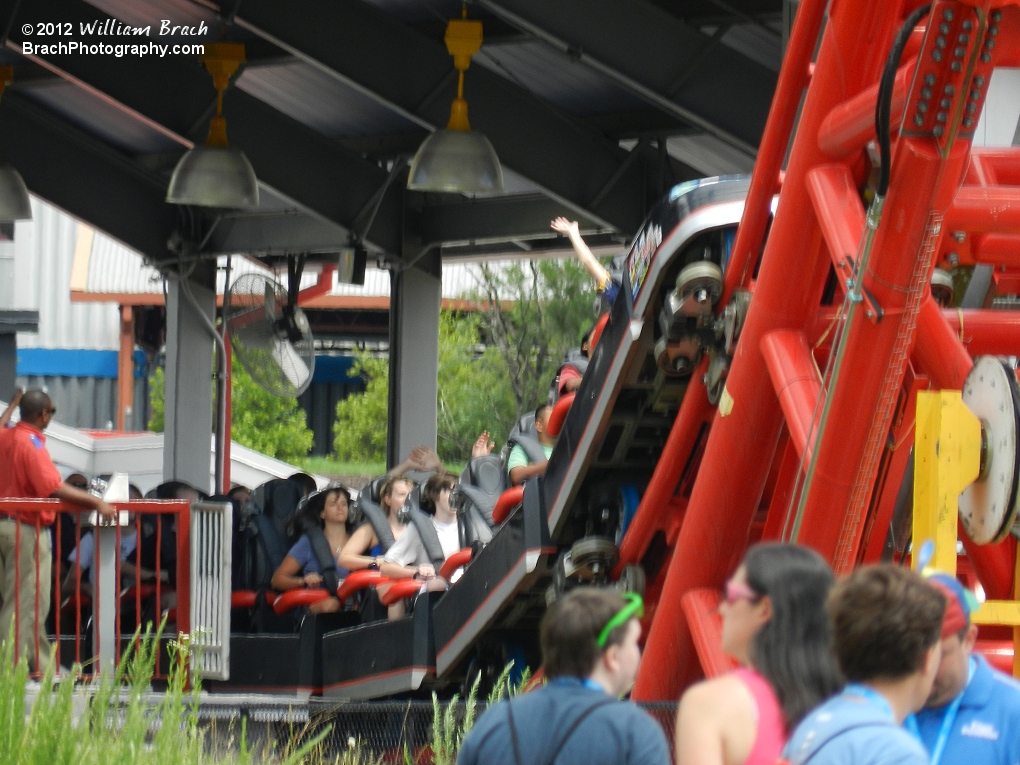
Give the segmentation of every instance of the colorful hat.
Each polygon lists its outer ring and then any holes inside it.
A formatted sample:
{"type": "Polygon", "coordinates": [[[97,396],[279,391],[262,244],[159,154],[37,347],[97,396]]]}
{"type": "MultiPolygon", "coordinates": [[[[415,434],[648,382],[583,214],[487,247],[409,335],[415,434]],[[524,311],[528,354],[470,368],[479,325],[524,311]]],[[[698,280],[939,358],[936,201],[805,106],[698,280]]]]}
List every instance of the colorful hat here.
{"type": "Polygon", "coordinates": [[[928,581],[946,597],[947,605],[942,625],[941,636],[943,638],[958,634],[971,623],[971,615],[980,605],[973,593],[962,585],[955,577],[944,573],[934,573],[927,577],[928,581]]]}

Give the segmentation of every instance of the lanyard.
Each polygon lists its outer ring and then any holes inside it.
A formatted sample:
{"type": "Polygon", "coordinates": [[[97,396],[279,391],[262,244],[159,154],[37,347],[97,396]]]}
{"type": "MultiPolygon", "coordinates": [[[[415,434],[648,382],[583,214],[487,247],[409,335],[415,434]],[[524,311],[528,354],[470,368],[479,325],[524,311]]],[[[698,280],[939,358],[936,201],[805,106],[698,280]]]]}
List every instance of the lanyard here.
{"type": "Polygon", "coordinates": [[[589,678],[584,678],[568,677],[562,676],[550,681],[550,685],[571,686],[580,686],[592,690],[598,691],[602,693],[606,693],[605,689],[593,681],[589,678]]]}
{"type": "MultiPolygon", "coordinates": [[[[968,678],[963,690],[954,698],[946,708],[937,738],[930,754],[930,765],[939,765],[942,756],[964,695],[974,675],[976,667],[976,660],[971,656],[969,663],[968,678]]],[[[915,715],[911,714],[907,717],[905,724],[909,731],[924,745],[915,715]]]]}
{"type": "Polygon", "coordinates": [[[864,699],[870,704],[877,707],[893,721],[894,717],[891,707],[884,697],[873,689],[861,684],[848,684],[844,689],[844,695],[855,695],[864,699]]]}

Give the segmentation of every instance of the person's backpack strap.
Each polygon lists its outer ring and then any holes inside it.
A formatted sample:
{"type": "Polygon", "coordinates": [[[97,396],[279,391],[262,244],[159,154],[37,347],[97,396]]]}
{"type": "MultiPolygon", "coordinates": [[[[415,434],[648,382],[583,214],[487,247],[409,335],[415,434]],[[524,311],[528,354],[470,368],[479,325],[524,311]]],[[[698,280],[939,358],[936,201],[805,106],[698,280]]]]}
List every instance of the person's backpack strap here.
{"type": "MultiPolygon", "coordinates": [[[[801,761],[798,765],[806,765],[825,747],[830,743],[846,733],[858,729],[872,727],[897,727],[888,722],[883,722],[869,721],[848,726],[833,733],[818,744],[805,760],[801,761]]],[[[788,757],[782,756],[777,760],[775,765],[792,765],[788,757]]]]}
{"type": "Polygon", "coordinates": [[[372,526],[376,536],[384,552],[389,550],[395,540],[386,514],[381,507],[366,497],[359,497],[359,506],[365,517],[372,526]]]}
{"type": "MultiPolygon", "coordinates": [[[[551,749],[544,759],[540,761],[540,765],[553,765],[573,734],[583,721],[599,708],[614,703],[616,699],[606,697],[588,707],[573,720],[559,740],[551,749]]],[[[508,718],[515,761],[515,765],[524,765],[520,755],[519,741],[512,711],[512,705],[508,700],[507,704],[508,718]]]]}
{"type": "Polygon", "coordinates": [[[409,510],[410,521],[414,524],[424,548],[437,573],[446,559],[435,527],[430,516],[415,507],[409,510]]]}
{"type": "Polygon", "coordinates": [[[309,539],[312,551],[315,556],[319,566],[322,579],[322,587],[332,594],[335,594],[340,584],[335,560],[323,530],[315,525],[305,531],[309,539]]]}

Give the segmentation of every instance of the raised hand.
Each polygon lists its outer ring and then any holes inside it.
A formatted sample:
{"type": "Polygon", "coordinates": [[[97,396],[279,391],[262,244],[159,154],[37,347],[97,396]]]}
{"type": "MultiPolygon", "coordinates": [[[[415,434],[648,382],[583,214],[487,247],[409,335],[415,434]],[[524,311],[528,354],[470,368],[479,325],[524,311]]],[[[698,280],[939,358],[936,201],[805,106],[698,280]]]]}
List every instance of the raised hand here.
{"type": "Polygon", "coordinates": [[[561,216],[553,220],[550,225],[551,229],[565,235],[569,236],[572,234],[579,234],[579,226],[577,222],[569,220],[561,216]]]}
{"type": "Polygon", "coordinates": [[[491,440],[488,430],[482,432],[474,444],[472,450],[471,455],[472,459],[478,457],[490,454],[496,443],[491,440]]]}

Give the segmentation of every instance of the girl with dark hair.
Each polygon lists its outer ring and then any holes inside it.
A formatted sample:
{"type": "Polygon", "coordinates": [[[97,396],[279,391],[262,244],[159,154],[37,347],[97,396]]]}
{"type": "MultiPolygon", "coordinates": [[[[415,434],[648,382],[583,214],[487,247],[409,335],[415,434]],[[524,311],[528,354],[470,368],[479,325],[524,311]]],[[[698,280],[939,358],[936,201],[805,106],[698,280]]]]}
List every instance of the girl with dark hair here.
{"type": "MultiPolygon", "coordinates": [[[[446,580],[439,576],[417,528],[412,524],[387,552],[380,568],[381,573],[392,579],[420,578],[425,582],[424,588],[429,591],[443,591],[449,586],[446,580]]],[[[457,511],[450,506],[450,497],[458,479],[451,473],[443,469],[432,475],[424,485],[421,498],[421,510],[430,516],[445,559],[461,548],[457,511]]],[[[396,619],[404,615],[405,609],[402,601],[389,606],[389,619],[396,619]]]]}
{"type": "Polygon", "coordinates": [[[677,718],[676,763],[680,765],[773,765],[778,758],[788,735],[809,711],[839,691],[843,682],[830,649],[830,633],[825,604],[835,580],[830,568],[818,554],[807,548],[790,544],[768,543],[753,546],[724,589],[719,611],[722,617],[722,648],[742,665],[740,669],[689,688],[681,700],[677,718]]]}
{"type": "MultiPolygon", "coordinates": [[[[347,570],[363,570],[374,566],[378,568],[381,564],[384,550],[371,523],[365,522],[352,534],[343,549],[339,560],[347,570]]],[[[398,540],[406,528],[405,522],[399,514],[415,484],[412,480],[402,475],[394,475],[387,480],[380,493],[381,507],[387,514],[387,518],[394,540],[398,540]]]]}
{"type": "MultiPolygon", "coordinates": [[[[304,587],[315,588],[323,585],[322,571],[308,533],[309,529],[316,527],[321,530],[327,541],[331,553],[337,563],[337,577],[341,580],[350,572],[338,564],[339,554],[349,538],[347,526],[350,498],[349,490],[339,485],[332,485],[310,496],[299,507],[291,523],[291,532],[303,534],[290,550],[272,577],[271,587],[280,592],[304,587]]],[[[310,606],[311,613],[329,613],[338,611],[342,605],[335,596],[310,606]]]]}

